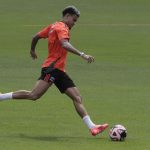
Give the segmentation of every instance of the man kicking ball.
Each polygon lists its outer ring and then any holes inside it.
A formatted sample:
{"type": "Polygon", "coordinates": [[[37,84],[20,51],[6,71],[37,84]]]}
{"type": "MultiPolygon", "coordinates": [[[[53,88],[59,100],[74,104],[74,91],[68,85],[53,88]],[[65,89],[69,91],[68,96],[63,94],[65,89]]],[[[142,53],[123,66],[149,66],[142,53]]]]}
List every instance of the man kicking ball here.
{"type": "Polygon", "coordinates": [[[82,102],[82,99],[79,91],[76,86],[72,80],[67,74],[65,71],[65,69],[67,53],[70,52],[78,56],[83,59],[89,63],[90,63],[94,62],[94,58],[90,55],[88,55],[72,46],[69,41],[70,39],[70,31],[71,29],[75,24],[80,16],[80,13],[78,9],[73,6],[67,6],[62,12],[62,20],[51,24],[46,27],[39,32],[34,36],[32,40],[30,54],[33,59],[37,59],[37,55],[35,50],[37,43],[40,39],[48,39],[48,56],[42,65],[41,74],[32,91],[20,90],[19,91],[2,94],[0,94],[0,100],[22,100],[20,99],[28,100],[32,100],[34,101],[40,98],[52,85],[53,84],[55,84],[58,89],[59,89],[61,93],[64,93],[72,99],[74,107],[75,107],[76,111],[83,120],[89,129],[92,135],[94,136],[104,131],[108,126],[108,124],[97,125],[93,123],[84,106],[82,102]]]}

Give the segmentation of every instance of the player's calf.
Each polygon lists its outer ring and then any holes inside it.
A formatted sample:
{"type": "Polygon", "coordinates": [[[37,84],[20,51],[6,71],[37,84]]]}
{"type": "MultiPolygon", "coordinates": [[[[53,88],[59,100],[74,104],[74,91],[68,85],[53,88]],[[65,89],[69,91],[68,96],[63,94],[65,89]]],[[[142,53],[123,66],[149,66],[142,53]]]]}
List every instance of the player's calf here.
{"type": "Polygon", "coordinates": [[[29,93],[29,98],[27,99],[35,101],[39,99],[42,95],[33,93],[31,93],[33,92],[29,93]]]}

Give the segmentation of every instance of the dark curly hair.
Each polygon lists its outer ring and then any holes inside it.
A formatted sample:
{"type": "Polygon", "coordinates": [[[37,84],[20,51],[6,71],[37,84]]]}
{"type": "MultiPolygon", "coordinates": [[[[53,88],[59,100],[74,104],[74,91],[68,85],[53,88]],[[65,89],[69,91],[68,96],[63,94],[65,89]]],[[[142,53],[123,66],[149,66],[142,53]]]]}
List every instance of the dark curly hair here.
{"type": "Polygon", "coordinates": [[[68,6],[65,8],[64,9],[62,12],[62,16],[65,16],[67,13],[73,15],[77,15],[79,18],[80,15],[80,11],[74,6],[68,6]]]}

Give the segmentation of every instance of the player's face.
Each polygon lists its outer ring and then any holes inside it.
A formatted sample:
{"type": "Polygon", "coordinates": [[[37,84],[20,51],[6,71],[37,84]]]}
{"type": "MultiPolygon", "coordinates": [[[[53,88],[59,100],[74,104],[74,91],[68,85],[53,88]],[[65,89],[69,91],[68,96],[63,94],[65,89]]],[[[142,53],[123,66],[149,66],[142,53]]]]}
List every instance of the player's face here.
{"type": "Polygon", "coordinates": [[[74,26],[77,21],[79,17],[76,15],[68,15],[67,18],[67,22],[66,22],[70,29],[74,26]]]}

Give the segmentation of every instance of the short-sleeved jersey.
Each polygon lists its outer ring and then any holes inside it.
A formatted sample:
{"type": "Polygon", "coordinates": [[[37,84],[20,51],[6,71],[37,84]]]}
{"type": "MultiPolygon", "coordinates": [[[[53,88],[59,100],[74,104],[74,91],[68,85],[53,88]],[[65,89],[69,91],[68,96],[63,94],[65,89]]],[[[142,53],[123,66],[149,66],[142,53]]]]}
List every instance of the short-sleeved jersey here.
{"type": "Polygon", "coordinates": [[[56,68],[60,70],[65,71],[65,67],[67,54],[67,50],[64,49],[61,45],[60,40],[65,39],[69,40],[70,38],[69,33],[69,29],[67,25],[65,23],[61,22],[57,22],[53,24],[51,24],[39,32],[38,31],[38,35],[42,38],[47,38],[48,40],[48,57],[47,57],[42,65],[42,68],[50,66],[54,61],[55,63],[54,68],[56,68]]]}

